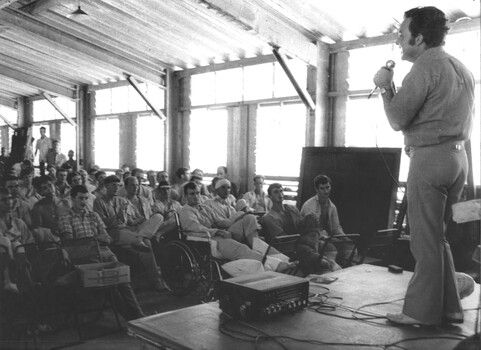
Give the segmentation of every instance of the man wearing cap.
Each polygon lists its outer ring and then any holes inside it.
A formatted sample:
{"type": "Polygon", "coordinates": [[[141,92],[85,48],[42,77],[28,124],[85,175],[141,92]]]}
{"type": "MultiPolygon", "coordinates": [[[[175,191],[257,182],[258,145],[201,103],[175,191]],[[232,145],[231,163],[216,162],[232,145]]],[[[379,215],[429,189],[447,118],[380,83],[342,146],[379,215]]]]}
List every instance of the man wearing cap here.
{"type": "Polygon", "coordinates": [[[219,220],[220,223],[232,233],[234,239],[240,242],[245,242],[252,248],[253,238],[258,236],[258,226],[256,217],[244,211],[237,211],[231,204],[228,199],[230,193],[231,185],[230,181],[226,179],[220,179],[215,184],[215,198],[206,200],[204,204],[212,210],[219,220]]]}
{"type": "Polygon", "coordinates": [[[176,228],[176,224],[175,220],[174,213],[179,211],[182,206],[178,201],[171,199],[171,187],[167,181],[162,181],[158,183],[158,187],[153,191],[154,205],[152,209],[154,213],[159,213],[163,216],[164,220],[161,225],[156,235],[157,240],[163,235],[176,228]]]}
{"type": "Polygon", "coordinates": [[[125,198],[117,196],[117,192],[120,186],[120,179],[115,175],[111,175],[105,178],[104,183],[106,190],[105,194],[95,199],[94,204],[94,211],[99,214],[106,227],[106,230],[113,239],[113,244],[125,249],[130,250],[137,251],[139,257],[143,268],[146,272],[154,288],[160,290],[162,289],[159,272],[151,248],[149,239],[153,236],[151,233],[140,230],[130,230],[127,226],[129,201],[125,198]]]}

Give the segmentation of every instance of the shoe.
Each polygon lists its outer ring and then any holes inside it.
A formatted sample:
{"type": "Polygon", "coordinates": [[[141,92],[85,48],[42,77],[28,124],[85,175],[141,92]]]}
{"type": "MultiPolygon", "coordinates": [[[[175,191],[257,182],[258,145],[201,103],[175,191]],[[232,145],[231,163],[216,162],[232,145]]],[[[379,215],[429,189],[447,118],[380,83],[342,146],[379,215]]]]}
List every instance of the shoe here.
{"type": "Polygon", "coordinates": [[[393,314],[389,313],[386,316],[387,319],[392,322],[397,324],[410,325],[427,325],[427,324],[412,318],[402,313],[397,314],[393,314]]]}
{"type": "Polygon", "coordinates": [[[460,272],[456,272],[455,275],[456,279],[456,283],[458,290],[460,298],[462,299],[470,295],[474,292],[475,282],[473,278],[469,275],[465,273],[460,272]]]}

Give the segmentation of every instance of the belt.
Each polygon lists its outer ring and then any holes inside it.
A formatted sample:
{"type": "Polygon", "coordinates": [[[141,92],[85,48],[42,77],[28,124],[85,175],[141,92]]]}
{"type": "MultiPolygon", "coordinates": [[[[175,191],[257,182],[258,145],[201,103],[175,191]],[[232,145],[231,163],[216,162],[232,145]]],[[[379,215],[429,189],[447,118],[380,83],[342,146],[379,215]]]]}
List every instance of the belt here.
{"type": "Polygon", "coordinates": [[[405,149],[406,153],[410,150],[415,150],[420,148],[437,147],[446,147],[450,149],[460,151],[465,149],[464,142],[464,141],[454,141],[443,143],[439,144],[436,144],[424,146],[406,146],[405,149]]]}

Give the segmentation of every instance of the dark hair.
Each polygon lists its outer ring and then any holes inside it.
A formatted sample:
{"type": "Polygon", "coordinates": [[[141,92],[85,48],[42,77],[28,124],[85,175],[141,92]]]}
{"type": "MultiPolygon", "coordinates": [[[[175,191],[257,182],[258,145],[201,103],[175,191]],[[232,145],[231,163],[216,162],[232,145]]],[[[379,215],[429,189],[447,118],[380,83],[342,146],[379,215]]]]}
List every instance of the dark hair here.
{"type": "Polygon", "coordinates": [[[40,189],[40,187],[44,184],[48,182],[53,182],[51,177],[47,175],[42,175],[42,176],[35,178],[33,184],[34,185],[36,189],[40,189]]]}
{"type": "Polygon", "coordinates": [[[95,179],[97,179],[102,175],[106,175],[106,172],[101,170],[100,170],[96,172],[94,176],[95,176],[95,179]]]}
{"type": "Polygon", "coordinates": [[[45,130],[47,129],[43,126],[41,126],[39,130],[43,130],[41,129],[45,130]]]}
{"type": "Polygon", "coordinates": [[[213,178],[211,182],[211,185],[214,190],[215,188],[215,186],[218,180],[220,180],[220,178],[216,176],[216,177],[213,178]]]}
{"type": "Polygon", "coordinates": [[[448,20],[443,12],[435,7],[431,6],[425,7],[416,7],[405,12],[404,19],[411,18],[411,21],[409,27],[413,40],[419,34],[423,35],[423,40],[428,48],[440,46],[444,45],[444,40],[450,27],[447,26],[448,20]]]}
{"type": "Polygon", "coordinates": [[[184,185],[183,190],[184,194],[187,195],[187,191],[188,189],[195,190],[197,189],[197,184],[196,184],[193,182],[189,182],[184,185]]]}
{"type": "Polygon", "coordinates": [[[66,162],[62,164],[61,168],[67,170],[67,171],[73,169],[71,165],[67,162],[66,162]]]}
{"type": "Polygon", "coordinates": [[[145,173],[143,169],[139,168],[135,168],[131,170],[131,174],[132,176],[136,176],[137,173],[145,173]]]}
{"type": "Polygon", "coordinates": [[[80,176],[82,175],[78,172],[72,172],[68,174],[67,177],[67,182],[70,184],[72,180],[75,176],[80,176]]]}
{"type": "Polygon", "coordinates": [[[57,170],[57,174],[61,172],[66,172],[67,173],[68,172],[67,169],[61,167],[56,169],[57,170]]]}
{"type": "Polygon", "coordinates": [[[278,183],[274,183],[270,185],[269,186],[267,191],[269,196],[270,194],[271,196],[272,191],[277,188],[283,188],[282,184],[278,183]]]}
{"type": "Polygon", "coordinates": [[[316,191],[320,184],[324,185],[329,183],[330,184],[332,183],[330,178],[328,176],[324,175],[319,175],[314,178],[314,186],[316,191]]]}
{"type": "Polygon", "coordinates": [[[227,167],[225,166],[219,166],[218,169],[221,168],[223,169],[225,174],[229,173],[228,172],[227,167]]]}
{"type": "Polygon", "coordinates": [[[20,173],[20,178],[30,175],[35,173],[35,171],[34,167],[30,166],[22,169],[20,173]]]}
{"type": "Polygon", "coordinates": [[[180,179],[189,169],[190,168],[183,167],[182,168],[178,168],[175,173],[177,178],[180,179]]]}
{"type": "Polygon", "coordinates": [[[76,197],[78,193],[85,193],[83,194],[89,193],[86,187],[87,186],[81,185],[77,185],[71,188],[70,195],[73,199],[74,198],[76,197]]]}
{"type": "Polygon", "coordinates": [[[134,182],[134,178],[136,180],[138,179],[134,176],[130,176],[126,178],[125,178],[123,182],[125,183],[123,184],[127,187],[133,180],[134,182]]]}

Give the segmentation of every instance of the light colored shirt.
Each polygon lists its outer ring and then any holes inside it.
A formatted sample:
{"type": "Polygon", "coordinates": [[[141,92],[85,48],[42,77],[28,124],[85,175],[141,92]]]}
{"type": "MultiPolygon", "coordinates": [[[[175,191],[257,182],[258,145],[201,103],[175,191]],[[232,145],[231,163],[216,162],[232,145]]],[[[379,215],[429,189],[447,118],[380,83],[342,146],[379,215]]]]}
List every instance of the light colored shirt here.
{"type": "Polygon", "coordinates": [[[387,115],[391,125],[396,126],[403,132],[406,146],[423,146],[439,144],[444,142],[469,139],[473,117],[474,99],[474,79],[472,73],[458,60],[445,52],[442,47],[435,47],[427,50],[416,59],[411,69],[402,82],[402,86],[389,104],[387,111],[387,115]]]}
{"type": "Polygon", "coordinates": [[[246,201],[250,208],[254,209],[257,212],[268,212],[272,206],[272,202],[270,198],[268,197],[266,193],[258,194],[255,193],[255,191],[250,191],[246,193],[245,193],[243,197],[246,201]]]}
{"type": "Polygon", "coordinates": [[[39,138],[36,143],[36,150],[38,150],[39,156],[39,160],[44,162],[48,159],[46,157],[49,149],[52,147],[51,143],[51,139],[47,137],[43,137],[45,138],[39,138]]]}
{"type": "Polygon", "coordinates": [[[228,220],[223,220],[219,218],[211,208],[203,204],[201,204],[194,207],[187,205],[183,206],[179,211],[179,217],[182,228],[187,233],[204,233],[208,232],[212,235],[214,235],[218,229],[228,229],[228,220]]]}
{"type": "MultiPolygon", "coordinates": [[[[344,234],[343,230],[340,224],[337,209],[329,198],[328,213],[328,225],[325,229],[329,235],[337,235],[344,234]]],[[[307,200],[302,206],[300,213],[303,218],[312,213],[314,213],[320,216],[322,211],[320,202],[317,195],[307,200]]]]}

